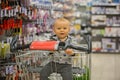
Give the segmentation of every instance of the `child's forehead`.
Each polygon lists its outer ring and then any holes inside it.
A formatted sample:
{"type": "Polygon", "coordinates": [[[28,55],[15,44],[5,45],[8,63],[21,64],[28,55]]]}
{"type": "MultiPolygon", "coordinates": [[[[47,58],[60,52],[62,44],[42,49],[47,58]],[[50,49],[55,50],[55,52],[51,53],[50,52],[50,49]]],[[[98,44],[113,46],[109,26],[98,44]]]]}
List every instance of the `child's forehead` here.
{"type": "Polygon", "coordinates": [[[70,26],[66,25],[57,25],[59,26],[54,26],[54,28],[70,28],[70,26]]]}
{"type": "Polygon", "coordinates": [[[54,27],[69,27],[71,25],[69,23],[63,22],[59,22],[55,24],[54,23],[54,27]]]}

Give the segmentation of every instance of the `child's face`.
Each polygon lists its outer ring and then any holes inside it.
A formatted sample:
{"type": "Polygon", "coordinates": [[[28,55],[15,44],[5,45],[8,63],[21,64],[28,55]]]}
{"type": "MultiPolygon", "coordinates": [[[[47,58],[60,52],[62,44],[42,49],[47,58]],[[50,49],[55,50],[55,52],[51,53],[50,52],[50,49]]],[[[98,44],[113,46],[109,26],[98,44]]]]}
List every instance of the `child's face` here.
{"type": "Polygon", "coordinates": [[[70,26],[66,25],[63,25],[59,26],[54,26],[54,29],[53,29],[56,35],[59,39],[63,39],[67,37],[69,33],[70,29],[70,26]]]}

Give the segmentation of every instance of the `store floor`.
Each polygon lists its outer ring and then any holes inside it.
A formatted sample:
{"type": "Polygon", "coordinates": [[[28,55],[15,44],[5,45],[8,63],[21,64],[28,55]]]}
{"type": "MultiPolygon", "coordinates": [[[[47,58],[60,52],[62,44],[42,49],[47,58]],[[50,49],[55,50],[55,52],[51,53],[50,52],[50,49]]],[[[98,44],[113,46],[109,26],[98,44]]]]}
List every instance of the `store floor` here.
{"type": "Polygon", "coordinates": [[[99,54],[95,53],[97,54],[92,54],[91,57],[91,63],[92,61],[91,69],[92,73],[91,71],[91,80],[120,80],[120,54],[99,54]]]}

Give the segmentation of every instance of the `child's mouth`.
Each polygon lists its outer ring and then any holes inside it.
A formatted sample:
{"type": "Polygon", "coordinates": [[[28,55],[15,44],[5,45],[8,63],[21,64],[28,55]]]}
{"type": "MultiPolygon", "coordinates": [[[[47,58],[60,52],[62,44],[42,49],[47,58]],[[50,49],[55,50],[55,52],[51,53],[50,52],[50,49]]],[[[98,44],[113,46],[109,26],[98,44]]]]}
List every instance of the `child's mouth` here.
{"type": "Polygon", "coordinates": [[[62,35],[64,35],[64,33],[59,33],[62,35]]]}

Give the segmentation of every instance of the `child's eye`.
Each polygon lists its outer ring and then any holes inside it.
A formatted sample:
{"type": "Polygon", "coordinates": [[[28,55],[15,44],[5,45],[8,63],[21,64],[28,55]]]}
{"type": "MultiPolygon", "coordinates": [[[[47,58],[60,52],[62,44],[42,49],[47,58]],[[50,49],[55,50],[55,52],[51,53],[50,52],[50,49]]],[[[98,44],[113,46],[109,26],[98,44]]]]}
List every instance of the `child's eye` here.
{"type": "Polygon", "coordinates": [[[66,29],[68,28],[63,28],[66,29]]]}
{"type": "Polygon", "coordinates": [[[62,28],[57,28],[59,30],[62,28]]]}

